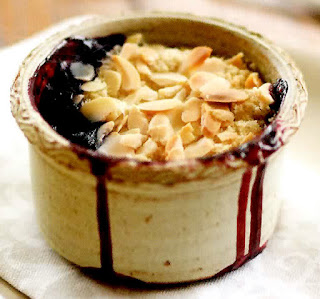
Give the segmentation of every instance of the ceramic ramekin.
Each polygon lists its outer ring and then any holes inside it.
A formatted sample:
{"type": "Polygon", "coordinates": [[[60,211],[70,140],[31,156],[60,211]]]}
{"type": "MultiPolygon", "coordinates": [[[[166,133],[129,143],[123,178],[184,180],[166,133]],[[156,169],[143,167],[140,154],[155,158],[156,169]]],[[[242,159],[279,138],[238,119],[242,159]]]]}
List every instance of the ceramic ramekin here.
{"type": "Polygon", "coordinates": [[[151,283],[173,283],[191,281],[212,277],[220,273],[235,269],[261,251],[274,230],[279,210],[279,199],[277,195],[283,146],[299,127],[307,99],[307,92],[300,72],[285,53],[257,34],[249,32],[245,29],[219,20],[180,14],[153,13],[141,15],[126,16],[113,19],[98,16],[58,33],[41,44],[26,58],[12,87],[11,100],[13,114],[30,143],[31,176],[36,209],[40,228],[51,247],[68,260],[82,267],[102,268],[106,273],[133,278],[151,283]],[[156,42],[174,46],[187,46],[206,45],[213,48],[216,55],[229,56],[242,51],[248,59],[254,62],[265,79],[274,82],[281,77],[288,82],[289,89],[276,118],[262,136],[236,150],[210,158],[161,163],[157,162],[140,163],[127,159],[111,159],[75,145],[56,133],[39,114],[30,94],[30,79],[39,65],[62,39],[71,35],[100,36],[116,33],[143,32],[148,42],[156,42]]]}

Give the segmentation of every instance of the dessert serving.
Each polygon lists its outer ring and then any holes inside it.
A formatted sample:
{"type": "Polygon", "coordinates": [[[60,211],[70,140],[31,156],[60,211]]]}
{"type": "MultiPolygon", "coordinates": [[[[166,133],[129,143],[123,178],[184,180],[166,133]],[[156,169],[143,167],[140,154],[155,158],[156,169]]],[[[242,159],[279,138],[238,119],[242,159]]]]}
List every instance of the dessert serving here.
{"type": "Polygon", "coordinates": [[[280,205],[277,194],[281,183],[281,166],[283,147],[298,128],[305,109],[307,94],[301,73],[285,53],[258,35],[222,21],[175,14],[153,13],[112,19],[97,16],[58,33],[39,46],[26,58],[12,87],[11,97],[12,113],[30,142],[31,178],[39,226],[50,246],[69,261],[82,267],[100,269],[104,275],[115,277],[128,277],[151,283],[173,283],[193,281],[212,277],[235,269],[261,252],[265,247],[275,228],[280,205]]]}

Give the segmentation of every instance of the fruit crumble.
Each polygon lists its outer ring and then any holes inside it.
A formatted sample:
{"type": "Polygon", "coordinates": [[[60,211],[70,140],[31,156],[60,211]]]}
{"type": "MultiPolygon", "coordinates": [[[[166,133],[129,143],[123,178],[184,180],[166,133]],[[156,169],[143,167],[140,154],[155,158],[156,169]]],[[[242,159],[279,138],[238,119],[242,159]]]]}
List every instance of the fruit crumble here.
{"type": "Polygon", "coordinates": [[[226,151],[252,139],[263,131],[270,111],[270,106],[274,101],[270,93],[271,83],[263,83],[258,73],[249,70],[242,52],[228,59],[212,56],[212,48],[205,46],[199,46],[192,49],[171,48],[156,44],[144,44],[142,34],[136,34],[128,37],[123,46],[116,45],[107,55],[95,76],[95,70],[91,64],[73,63],[70,68],[74,78],[87,81],[81,85],[82,93],[73,96],[74,103],[79,106],[81,113],[92,123],[98,122],[102,124],[97,131],[98,151],[110,156],[129,157],[145,161],[156,160],[176,160],[190,158],[205,157],[226,151]]]}

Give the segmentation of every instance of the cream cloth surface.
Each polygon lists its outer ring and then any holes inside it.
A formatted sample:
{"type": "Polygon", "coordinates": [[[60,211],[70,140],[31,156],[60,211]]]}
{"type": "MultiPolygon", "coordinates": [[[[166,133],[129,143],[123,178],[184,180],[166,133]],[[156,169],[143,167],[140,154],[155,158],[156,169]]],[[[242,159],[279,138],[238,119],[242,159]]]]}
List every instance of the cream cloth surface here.
{"type": "MultiPolygon", "coordinates": [[[[283,201],[280,218],[274,235],[263,253],[236,271],[213,280],[173,287],[147,288],[123,284],[109,284],[99,282],[83,274],[80,269],[72,265],[52,251],[43,239],[36,223],[30,184],[27,142],[15,123],[10,113],[9,98],[9,88],[16,73],[19,64],[29,51],[47,35],[66,25],[65,23],[59,25],[30,39],[0,51],[0,85],[1,89],[0,108],[0,166],[0,276],[26,295],[35,298],[97,298],[101,297],[116,298],[134,297],[145,298],[281,298],[320,298],[320,187],[320,143],[319,139],[320,119],[319,87],[320,61],[319,47],[320,41],[320,33],[318,29],[307,25],[303,27],[296,25],[290,19],[280,20],[280,31],[273,33],[261,26],[256,29],[257,22],[271,22],[271,18],[264,20],[256,17],[251,24],[246,18],[239,20],[239,13],[225,12],[226,18],[232,21],[239,21],[253,29],[258,30],[288,49],[300,65],[305,73],[310,93],[310,102],[305,121],[302,128],[287,149],[285,168],[283,172],[283,189],[279,195],[283,201]],[[280,39],[281,34],[287,34],[286,40],[280,39]]],[[[79,22],[79,17],[66,23],[79,22]]]]}

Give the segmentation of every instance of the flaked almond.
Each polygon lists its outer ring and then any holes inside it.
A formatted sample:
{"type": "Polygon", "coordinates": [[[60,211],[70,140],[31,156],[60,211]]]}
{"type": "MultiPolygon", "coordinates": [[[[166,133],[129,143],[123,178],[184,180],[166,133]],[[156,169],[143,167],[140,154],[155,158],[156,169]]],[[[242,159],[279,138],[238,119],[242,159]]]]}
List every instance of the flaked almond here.
{"type": "Polygon", "coordinates": [[[136,64],[136,68],[138,72],[142,75],[146,76],[147,77],[151,76],[152,73],[149,67],[143,62],[139,60],[137,60],[135,66],[136,64]]]}
{"type": "Polygon", "coordinates": [[[101,97],[85,103],[84,103],[80,109],[80,112],[88,119],[92,122],[103,121],[110,121],[116,119],[113,117],[118,117],[121,113],[121,109],[122,103],[118,100],[114,98],[108,97],[101,97]]]}
{"type": "Polygon", "coordinates": [[[157,152],[158,148],[158,147],[157,143],[150,138],[148,138],[148,140],[137,150],[137,154],[141,154],[144,155],[149,158],[153,157],[153,155],[157,152]]]}
{"type": "Polygon", "coordinates": [[[143,39],[143,35],[140,33],[136,33],[134,34],[133,34],[127,37],[126,42],[127,43],[133,43],[137,44],[141,43],[143,39]]]}
{"type": "Polygon", "coordinates": [[[121,74],[118,72],[111,70],[104,70],[100,72],[100,75],[104,81],[107,85],[107,89],[108,93],[111,97],[116,97],[121,86],[121,80],[122,82],[121,74]]]}
{"type": "Polygon", "coordinates": [[[82,94],[77,94],[79,95],[75,95],[73,98],[73,103],[77,105],[81,103],[84,99],[84,95],[82,94]]]}
{"type": "Polygon", "coordinates": [[[184,103],[184,109],[181,116],[182,121],[186,123],[196,121],[199,119],[200,119],[201,111],[201,106],[203,102],[203,101],[195,97],[193,97],[189,99],[184,103]]]}
{"type": "Polygon", "coordinates": [[[196,72],[191,76],[189,80],[189,84],[192,90],[196,91],[200,90],[201,92],[203,88],[208,88],[205,86],[211,86],[212,88],[219,89],[224,88],[222,89],[229,88],[230,88],[230,84],[229,81],[221,77],[211,73],[207,72],[196,72]]]}
{"type": "Polygon", "coordinates": [[[139,148],[142,145],[146,138],[147,137],[139,133],[130,133],[130,135],[127,131],[126,134],[122,135],[121,136],[120,143],[125,146],[135,149],[139,148]]]}
{"type": "Polygon", "coordinates": [[[144,114],[144,113],[139,110],[138,108],[134,107],[129,111],[128,118],[128,120],[127,125],[129,130],[132,129],[136,128],[140,129],[140,130],[142,134],[146,134],[148,130],[148,120],[144,114]]]}
{"type": "Polygon", "coordinates": [[[212,57],[206,59],[203,64],[202,64],[198,67],[197,67],[192,71],[196,72],[200,71],[212,73],[224,73],[226,69],[226,64],[222,59],[214,57],[212,57]]]}
{"type": "Polygon", "coordinates": [[[229,123],[233,122],[234,118],[234,115],[230,110],[228,106],[228,104],[220,103],[203,103],[202,106],[202,111],[204,112],[208,112],[216,119],[222,122],[226,122],[229,123]]]}
{"type": "Polygon", "coordinates": [[[207,112],[202,113],[201,118],[201,122],[202,134],[207,137],[213,137],[218,134],[221,126],[221,122],[214,118],[210,113],[211,112],[205,111],[207,112]]]}
{"type": "Polygon", "coordinates": [[[95,70],[93,66],[89,64],[84,64],[81,62],[72,62],[70,66],[70,70],[75,79],[86,81],[90,81],[94,78],[95,74],[95,70]]]}
{"type": "Polygon", "coordinates": [[[122,136],[117,133],[111,133],[105,140],[103,144],[99,147],[98,151],[104,153],[109,156],[120,157],[133,157],[135,153],[133,148],[122,144],[120,143],[122,136]]]}
{"type": "Polygon", "coordinates": [[[140,88],[141,87],[141,83],[140,76],[138,72],[135,68],[129,61],[124,58],[117,55],[113,55],[112,58],[113,62],[114,62],[116,67],[121,74],[122,75],[122,79],[121,88],[126,91],[132,91],[140,88]]]}
{"type": "Polygon", "coordinates": [[[186,88],[184,86],[174,97],[173,99],[176,100],[178,100],[182,102],[185,101],[187,96],[188,96],[188,92],[186,88]]]}
{"type": "Polygon", "coordinates": [[[129,60],[136,57],[137,56],[139,52],[139,48],[137,44],[133,43],[124,43],[122,47],[119,56],[125,59],[129,60]]]}
{"type": "Polygon", "coordinates": [[[185,73],[194,68],[200,65],[211,55],[212,51],[212,49],[208,47],[204,46],[200,46],[192,49],[186,58],[182,63],[179,70],[180,73],[185,73]]]}
{"type": "Polygon", "coordinates": [[[174,86],[162,88],[158,90],[158,95],[160,99],[168,98],[172,98],[173,97],[182,89],[182,85],[176,85],[174,86]]]}
{"type": "Polygon", "coordinates": [[[147,86],[143,86],[137,90],[133,93],[127,96],[124,100],[126,102],[130,104],[137,104],[141,102],[142,101],[153,101],[157,100],[158,96],[158,93],[147,86]]]}
{"type": "Polygon", "coordinates": [[[81,89],[86,92],[94,92],[99,91],[106,88],[106,83],[100,80],[100,78],[96,78],[95,80],[88,82],[85,83],[81,85],[81,89]]]}
{"type": "Polygon", "coordinates": [[[258,88],[258,89],[260,93],[260,99],[265,103],[269,105],[273,103],[274,103],[274,99],[272,97],[270,93],[271,83],[266,83],[264,84],[258,88]]]}
{"type": "Polygon", "coordinates": [[[99,143],[102,143],[105,137],[109,135],[112,131],[114,127],[115,123],[112,121],[110,121],[104,124],[98,129],[97,134],[97,138],[99,143]]]}
{"type": "Polygon", "coordinates": [[[151,120],[149,124],[149,126],[148,133],[154,141],[159,142],[164,145],[165,145],[167,141],[173,134],[173,129],[170,122],[169,118],[165,115],[163,114],[156,114],[151,120]]]}
{"type": "Polygon", "coordinates": [[[188,158],[192,158],[203,157],[209,153],[214,147],[214,143],[212,139],[205,137],[202,138],[196,142],[191,144],[185,148],[185,157],[188,158]]]}
{"type": "MultiPolygon", "coordinates": [[[[214,81],[216,82],[210,81],[200,88],[200,90],[201,94],[205,101],[212,102],[230,103],[235,102],[240,102],[245,101],[248,97],[248,95],[244,90],[228,88],[225,86],[227,85],[219,84],[218,81],[214,81]]],[[[222,81],[219,82],[222,83],[222,81]]]]}
{"type": "Polygon", "coordinates": [[[258,73],[256,72],[252,73],[248,76],[248,77],[245,82],[245,88],[250,89],[254,87],[260,87],[262,84],[262,82],[260,78],[258,73]]]}
{"type": "Polygon", "coordinates": [[[233,122],[234,118],[234,114],[229,110],[218,109],[214,109],[210,112],[211,114],[211,115],[215,117],[217,120],[230,123],[233,122]]]}
{"type": "Polygon", "coordinates": [[[167,87],[172,86],[186,82],[188,80],[187,77],[184,76],[180,74],[171,72],[166,72],[168,73],[155,73],[150,76],[150,78],[153,82],[162,87],[167,87]]]}
{"type": "Polygon", "coordinates": [[[194,129],[190,123],[188,123],[180,129],[179,134],[182,140],[183,145],[187,145],[194,141],[196,138],[194,134],[194,129]]]}
{"type": "Polygon", "coordinates": [[[115,118],[114,132],[120,132],[121,130],[126,124],[128,120],[128,115],[121,114],[116,120],[115,118]]]}
{"type": "Polygon", "coordinates": [[[225,130],[225,131],[218,134],[217,135],[217,136],[221,142],[233,141],[234,140],[238,137],[238,134],[236,132],[229,130],[225,130]]]}
{"type": "Polygon", "coordinates": [[[234,66],[235,66],[240,69],[245,69],[246,67],[246,65],[243,60],[244,56],[245,55],[241,52],[226,60],[226,62],[234,66]]]}
{"type": "Polygon", "coordinates": [[[173,109],[181,105],[182,104],[179,100],[175,99],[162,99],[164,100],[159,100],[151,102],[148,102],[142,103],[137,106],[140,110],[147,111],[151,111],[156,112],[161,111],[165,111],[173,109]]]}
{"type": "Polygon", "coordinates": [[[149,158],[143,154],[138,154],[136,153],[134,157],[134,159],[141,161],[146,162],[152,161],[151,158],[149,158]]]}
{"type": "Polygon", "coordinates": [[[166,160],[178,160],[183,159],[185,158],[183,144],[182,145],[182,140],[180,136],[181,135],[175,135],[171,136],[168,140],[166,144],[165,149],[166,160]]]}
{"type": "Polygon", "coordinates": [[[153,64],[159,59],[159,55],[154,49],[147,47],[140,47],[139,56],[141,59],[143,61],[149,65],[153,64]]]}

